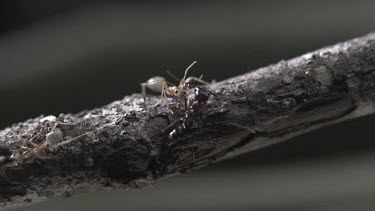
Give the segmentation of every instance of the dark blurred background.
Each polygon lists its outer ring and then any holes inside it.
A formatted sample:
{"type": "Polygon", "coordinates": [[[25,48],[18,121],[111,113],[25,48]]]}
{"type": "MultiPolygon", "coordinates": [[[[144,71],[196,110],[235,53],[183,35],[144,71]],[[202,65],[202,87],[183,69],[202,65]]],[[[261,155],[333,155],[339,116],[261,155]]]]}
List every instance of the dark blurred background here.
{"type": "MultiPolygon", "coordinates": [[[[375,1],[299,1],[295,0],[281,1],[130,1],[104,1],[72,0],[58,1],[36,0],[0,1],[0,128],[44,114],[74,113],[104,105],[140,90],[139,84],[156,75],[164,75],[167,69],[179,76],[194,59],[199,61],[190,74],[198,75],[203,74],[207,80],[221,80],[329,45],[369,33],[375,29],[374,13],[375,1]]],[[[83,195],[67,199],[38,204],[22,210],[89,210],[116,209],[126,210],[171,209],[190,210],[194,209],[215,210],[373,210],[375,203],[372,199],[375,195],[375,154],[375,134],[371,132],[375,119],[373,115],[314,131],[278,145],[232,159],[186,175],[165,180],[153,187],[137,191],[117,192],[83,195]]]]}

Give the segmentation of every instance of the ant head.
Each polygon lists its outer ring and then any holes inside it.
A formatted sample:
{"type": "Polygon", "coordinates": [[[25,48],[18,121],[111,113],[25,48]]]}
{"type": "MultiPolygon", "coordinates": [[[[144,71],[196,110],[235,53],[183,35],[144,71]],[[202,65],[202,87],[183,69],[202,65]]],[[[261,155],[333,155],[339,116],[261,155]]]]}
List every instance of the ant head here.
{"type": "Polygon", "coordinates": [[[172,91],[174,96],[177,97],[182,97],[183,93],[182,89],[178,87],[172,87],[172,90],[170,91],[172,91]]]}

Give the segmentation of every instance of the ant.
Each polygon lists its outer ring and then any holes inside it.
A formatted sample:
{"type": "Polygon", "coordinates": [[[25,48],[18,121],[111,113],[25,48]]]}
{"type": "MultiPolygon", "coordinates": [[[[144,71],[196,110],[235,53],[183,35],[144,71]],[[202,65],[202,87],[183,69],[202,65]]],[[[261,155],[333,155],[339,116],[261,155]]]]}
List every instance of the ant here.
{"type": "Polygon", "coordinates": [[[18,152],[10,156],[0,156],[0,166],[10,163],[17,165],[33,160],[34,158],[35,157],[41,154],[47,149],[51,146],[57,145],[57,144],[63,140],[63,133],[61,129],[57,128],[58,125],[63,124],[72,124],[70,123],[61,123],[57,122],[59,123],[55,123],[51,131],[45,135],[45,140],[43,144],[39,145],[35,143],[34,142],[35,138],[39,136],[42,132],[42,130],[22,145],[21,148],[25,148],[30,150],[23,153],[22,155],[18,152]],[[27,147],[27,145],[31,145],[35,148],[29,149],[31,148],[27,147]]]}
{"type": "Polygon", "coordinates": [[[168,137],[171,141],[172,140],[182,134],[186,129],[192,125],[195,116],[199,114],[202,110],[203,106],[207,101],[210,95],[214,93],[210,92],[207,87],[204,86],[194,87],[194,92],[195,96],[191,103],[189,100],[189,105],[185,111],[185,115],[184,117],[179,119],[172,123],[163,130],[160,132],[154,135],[155,136],[160,136],[168,133],[168,137]]]}
{"type": "MultiPolygon", "coordinates": [[[[185,105],[187,108],[187,97],[189,88],[189,84],[195,81],[205,85],[206,85],[210,84],[202,79],[203,75],[202,74],[199,78],[195,77],[190,77],[186,78],[187,74],[189,70],[193,65],[197,63],[197,61],[195,61],[190,65],[189,65],[185,71],[184,76],[180,81],[177,87],[176,85],[175,85],[166,81],[164,77],[157,76],[150,78],[147,82],[143,83],[140,84],[142,88],[142,95],[144,99],[145,104],[146,102],[146,88],[147,88],[154,92],[160,92],[161,94],[161,99],[152,107],[155,107],[161,103],[163,99],[169,96],[178,98],[179,99],[184,98],[185,100],[185,105]]],[[[174,79],[179,80],[173,74],[168,71],[166,72],[174,78],[174,79]]]]}
{"type": "Polygon", "coordinates": [[[45,139],[43,143],[39,145],[33,142],[35,138],[41,134],[42,130],[39,133],[22,145],[22,148],[26,148],[29,150],[22,154],[18,153],[14,153],[13,155],[9,156],[0,156],[0,167],[6,164],[10,163],[16,166],[25,163],[30,162],[36,157],[43,153],[48,149],[64,145],[78,139],[104,127],[108,125],[104,126],[89,132],[84,133],[68,140],[64,140],[64,134],[62,130],[56,127],[60,125],[76,125],[81,122],[73,123],[68,123],[56,122],[52,128],[50,132],[45,135],[45,139]],[[33,148],[29,148],[27,145],[33,146],[33,148]]]}

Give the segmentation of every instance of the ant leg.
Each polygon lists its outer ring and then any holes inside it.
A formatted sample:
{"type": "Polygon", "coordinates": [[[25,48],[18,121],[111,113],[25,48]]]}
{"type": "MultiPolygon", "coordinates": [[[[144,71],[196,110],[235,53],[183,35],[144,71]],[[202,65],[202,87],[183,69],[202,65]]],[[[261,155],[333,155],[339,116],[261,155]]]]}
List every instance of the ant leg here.
{"type": "Polygon", "coordinates": [[[33,147],[37,147],[41,146],[35,143],[31,140],[31,141],[28,142],[28,144],[32,145],[33,147]]]}
{"type": "Polygon", "coordinates": [[[181,81],[184,81],[190,68],[195,64],[198,62],[196,61],[195,61],[190,65],[189,65],[185,71],[184,77],[183,77],[181,81]]]}
{"type": "Polygon", "coordinates": [[[68,144],[78,139],[91,134],[94,133],[94,132],[104,128],[111,125],[112,124],[107,124],[103,126],[88,132],[82,134],[67,140],[61,142],[55,145],[50,147],[50,148],[54,148],[64,145],[68,144]]]}
{"type": "Polygon", "coordinates": [[[142,94],[144,101],[145,106],[146,104],[146,83],[142,83],[141,86],[142,90],[142,94]]]}
{"type": "Polygon", "coordinates": [[[167,84],[164,82],[163,83],[163,84],[160,98],[158,102],[152,106],[153,108],[157,106],[161,103],[164,98],[166,98],[167,94],[166,96],[166,91],[168,88],[167,84]]]}
{"type": "Polygon", "coordinates": [[[188,109],[188,97],[186,96],[184,97],[185,105],[185,113],[188,109]]]}
{"type": "Polygon", "coordinates": [[[69,122],[71,123],[67,122],[62,122],[58,121],[54,123],[54,125],[51,130],[52,131],[56,129],[59,125],[74,126],[81,123],[85,121],[86,120],[80,120],[82,121],[74,122],[69,122]]]}
{"type": "Polygon", "coordinates": [[[24,147],[23,148],[27,146],[29,144],[33,146],[34,147],[39,147],[39,145],[35,143],[34,142],[35,138],[39,136],[42,132],[43,129],[41,129],[37,134],[30,139],[23,143],[24,144],[20,147],[24,147]]]}
{"type": "Polygon", "coordinates": [[[189,84],[191,82],[195,81],[205,85],[209,85],[209,82],[207,82],[201,79],[203,76],[203,74],[200,78],[194,77],[188,77],[185,82],[185,83],[189,84]]]}
{"type": "Polygon", "coordinates": [[[151,107],[153,108],[159,106],[157,105],[161,105],[159,104],[163,101],[165,94],[164,95],[165,91],[163,90],[162,89],[162,93],[160,98],[157,103],[156,103],[151,107]]]}
{"type": "Polygon", "coordinates": [[[173,74],[173,73],[168,70],[165,72],[172,77],[172,78],[178,82],[181,80],[173,74]]]}

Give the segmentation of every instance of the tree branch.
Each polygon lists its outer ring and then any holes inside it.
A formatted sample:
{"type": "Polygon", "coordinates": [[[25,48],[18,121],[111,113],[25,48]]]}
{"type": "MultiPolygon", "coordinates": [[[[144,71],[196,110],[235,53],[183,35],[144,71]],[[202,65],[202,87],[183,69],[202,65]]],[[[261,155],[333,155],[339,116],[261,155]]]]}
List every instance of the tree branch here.
{"type": "MultiPolygon", "coordinates": [[[[368,35],[316,51],[287,61],[283,61],[218,83],[213,83],[208,87],[214,94],[191,119],[191,123],[178,138],[168,139],[169,125],[184,116],[184,109],[173,99],[168,99],[157,108],[145,107],[141,96],[136,94],[91,111],[85,111],[75,115],[61,114],[57,119],[40,117],[22,122],[0,131],[0,155],[3,165],[0,171],[0,204],[5,207],[20,206],[58,196],[68,196],[76,192],[87,192],[138,187],[152,183],[169,175],[181,173],[223,159],[270,145],[324,125],[338,122],[374,112],[375,70],[375,32],[368,35]],[[18,163],[11,160],[10,155],[32,149],[26,142],[34,136],[34,143],[43,144],[47,134],[56,121],[76,123],[72,125],[58,125],[65,140],[58,145],[47,147],[30,159],[18,163]]],[[[158,97],[148,97],[150,105],[157,101],[158,97]]],[[[178,122],[173,126],[182,126],[178,122]]]]}

